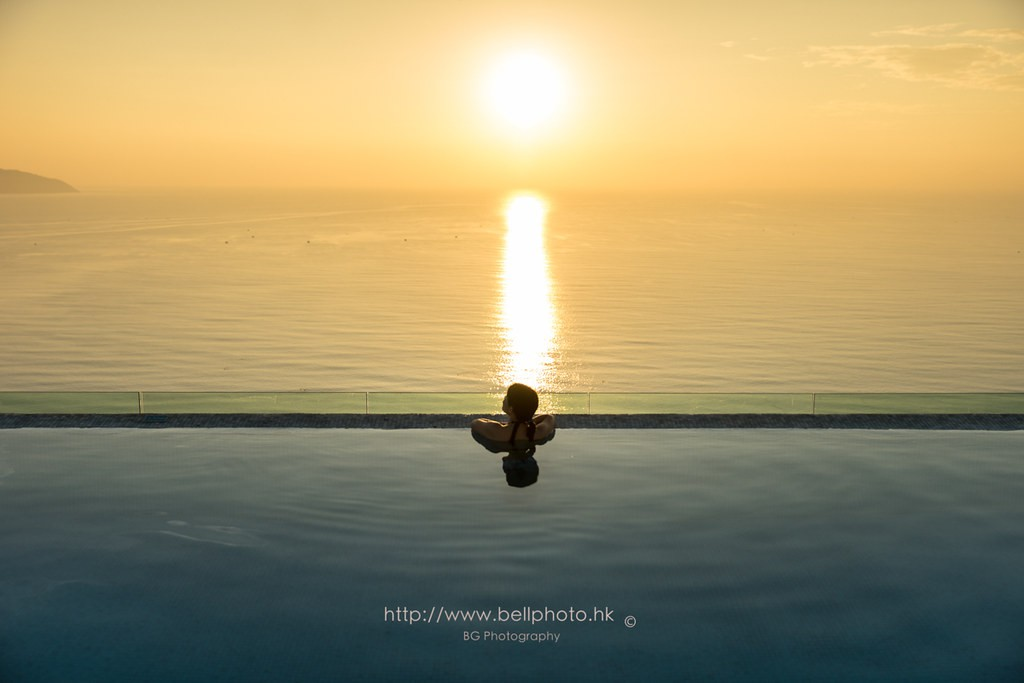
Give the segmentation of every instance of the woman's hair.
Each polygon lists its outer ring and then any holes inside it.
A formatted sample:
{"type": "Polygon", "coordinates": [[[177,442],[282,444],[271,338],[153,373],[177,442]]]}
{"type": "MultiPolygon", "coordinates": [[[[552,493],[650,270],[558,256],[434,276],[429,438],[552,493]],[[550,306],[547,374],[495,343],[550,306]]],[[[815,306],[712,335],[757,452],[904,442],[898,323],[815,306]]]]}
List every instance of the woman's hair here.
{"type": "Polygon", "coordinates": [[[509,407],[513,410],[517,419],[524,421],[532,420],[539,404],[538,394],[531,388],[522,384],[516,383],[509,386],[506,396],[509,407]]]}

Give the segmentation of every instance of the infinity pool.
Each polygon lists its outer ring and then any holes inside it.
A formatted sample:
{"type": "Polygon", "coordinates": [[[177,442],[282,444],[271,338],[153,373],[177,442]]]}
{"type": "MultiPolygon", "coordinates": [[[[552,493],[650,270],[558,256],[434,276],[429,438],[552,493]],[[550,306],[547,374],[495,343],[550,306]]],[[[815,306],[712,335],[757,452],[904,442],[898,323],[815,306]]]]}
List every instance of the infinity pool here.
{"type": "Polygon", "coordinates": [[[0,431],[0,679],[14,683],[118,681],[637,680],[1020,681],[1024,667],[1024,432],[737,430],[564,430],[536,453],[533,485],[514,486],[516,469],[472,440],[467,430],[73,430],[23,429],[0,431]]]}

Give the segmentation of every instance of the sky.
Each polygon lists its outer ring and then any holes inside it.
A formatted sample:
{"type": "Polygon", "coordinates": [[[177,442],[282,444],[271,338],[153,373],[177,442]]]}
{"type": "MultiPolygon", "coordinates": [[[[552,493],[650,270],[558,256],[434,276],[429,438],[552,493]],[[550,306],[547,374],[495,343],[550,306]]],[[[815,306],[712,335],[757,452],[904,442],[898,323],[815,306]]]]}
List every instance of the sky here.
{"type": "Polygon", "coordinates": [[[562,0],[526,1],[408,0],[243,0],[0,0],[0,166],[59,178],[81,188],[154,187],[329,187],[395,189],[496,189],[521,185],[546,190],[641,191],[752,191],[1013,192],[1024,188],[1024,0],[562,0]],[[525,52],[543,57],[557,72],[560,108],[533,129],[521,130],[504,120],[485,96],[503,57],[525,52]]]}

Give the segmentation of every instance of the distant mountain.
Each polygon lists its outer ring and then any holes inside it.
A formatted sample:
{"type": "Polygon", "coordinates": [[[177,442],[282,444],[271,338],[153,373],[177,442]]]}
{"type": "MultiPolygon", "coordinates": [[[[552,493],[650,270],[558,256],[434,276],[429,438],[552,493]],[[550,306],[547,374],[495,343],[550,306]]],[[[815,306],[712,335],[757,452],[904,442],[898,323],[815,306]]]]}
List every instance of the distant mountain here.
{"type": "Polygon", "coordinates": [[[62,181],[20,171],[0,169],[0,194],[7,193],[65,193],[78,192],[75,188],[62,181]]]}

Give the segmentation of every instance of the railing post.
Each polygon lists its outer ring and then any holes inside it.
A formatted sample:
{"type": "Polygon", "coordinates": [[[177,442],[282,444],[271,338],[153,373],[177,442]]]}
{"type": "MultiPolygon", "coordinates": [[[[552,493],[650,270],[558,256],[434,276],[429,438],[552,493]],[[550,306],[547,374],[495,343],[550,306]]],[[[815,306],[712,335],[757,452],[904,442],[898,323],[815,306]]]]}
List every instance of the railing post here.
{"type": "Polygon", "coordinates": [[[140,415],[144,414],[144,409],[143,392],[138,390],[138,412],[140,415]]]}
{"type": "Polygon", "coordinates": [[[812,393],[812,415],[816,415],[816,393],[812,393]]]}

